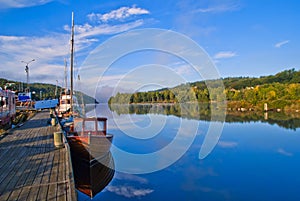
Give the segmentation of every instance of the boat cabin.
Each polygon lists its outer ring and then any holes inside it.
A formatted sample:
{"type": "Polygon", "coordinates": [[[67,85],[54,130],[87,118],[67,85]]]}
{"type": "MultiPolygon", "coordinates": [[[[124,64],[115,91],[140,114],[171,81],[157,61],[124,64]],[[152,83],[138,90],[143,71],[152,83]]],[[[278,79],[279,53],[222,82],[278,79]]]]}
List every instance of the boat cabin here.
{"type": "Polygon", "coordinates": [[[107,125],[107,118],[103,117],[92,117],[88,118],[74,118],[74,123],[73,130],[78,136],[91,135],[106,135],[107,125]]]}

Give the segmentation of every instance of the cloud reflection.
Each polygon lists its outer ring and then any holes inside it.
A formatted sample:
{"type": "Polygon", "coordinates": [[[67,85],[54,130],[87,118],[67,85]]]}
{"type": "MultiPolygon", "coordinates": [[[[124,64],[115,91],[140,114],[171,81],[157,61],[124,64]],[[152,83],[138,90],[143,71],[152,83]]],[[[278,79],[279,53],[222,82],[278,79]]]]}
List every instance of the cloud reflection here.
{"type": "Polygon", "coordinates": [[[293,153],[288,152],[282,148],[280,148],[276,151],[280,154],[286,156],[293,156],[293,153]]]}
{"type": "Polygon", "coordinates": [[[141,184],[147,184],[148,182],[149,181],[145,178],[135,175],[123,173],[117,173],[115,177],[114,178],[114,179],[123,180],[138,182],[141,184]]]}
{"type": "Polygon", "coordinates": [[[141,189],[132,186],[120,185],[118,186],[109,186],[108,185],[107,190],[118,195],[123,196],[129,198],[133,198],[145,196],[153,192],[155,190],[149,188],[145,189],[139,188],[141,189]]]}
{"type": "Polygon", "coordinates": [[[227,141],[219,141],[218,143],[218,147],[219,146],[222,148],[232,148],[237,147],[238,143],[237,142],[227,141]]]}

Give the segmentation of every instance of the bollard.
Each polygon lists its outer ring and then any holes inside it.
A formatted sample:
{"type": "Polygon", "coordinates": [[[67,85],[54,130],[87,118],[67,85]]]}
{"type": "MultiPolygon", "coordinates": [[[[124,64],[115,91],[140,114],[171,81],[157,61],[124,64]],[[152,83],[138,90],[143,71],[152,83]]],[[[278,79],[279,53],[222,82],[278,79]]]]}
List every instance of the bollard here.
{"type": "Polygon", "coordinates": [[[52,126],[56,126],[56,118],[54,116],[51,120],[51,124],[52,126]]]}
{"type": "Polygon", "coordinates": [[[54,132],[54,145],[56,148],[60,148],[64,147],[63,138],[63,133],[60,131],[56,132],[54,132]]]}

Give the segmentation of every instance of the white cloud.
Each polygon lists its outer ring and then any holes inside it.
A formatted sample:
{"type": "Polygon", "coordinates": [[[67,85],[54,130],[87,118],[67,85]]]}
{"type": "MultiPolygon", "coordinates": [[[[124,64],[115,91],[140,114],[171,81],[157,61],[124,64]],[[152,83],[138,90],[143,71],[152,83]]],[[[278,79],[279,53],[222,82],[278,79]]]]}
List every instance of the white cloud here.
{"type": "Polygon", "coordinates": [[[188,64],[184,62],[177,62],[176,64],[172,64],[173,67],[174,65],[174,70],[177,74],[182,75],[188,75],[192,73],[192,69],[191,69],[192,67],[188,64]]]}
{"type": "Polygon", "coordinates": [[[230,58],[237,56],[238,55],[234,52],[230,51],[220,51],[222,52],[217,52],[219,53],[215,54],[213,58],[215,59],[219,59],[230,58]]]}
{"type": "MultiPolygon", "coordinates": [[[[42,36],[14,36],[0,35],[0,58],[3,66],[6,66],[6,70],[1,73],[1,77],[19,81],[24,81],[24,75],[23,64],[21,64],[21,60],[29,60],[33,59],[37,60],[30,65],[30,82],[42,82],[55,83],[57,76],[63,76],[64,62],[64,58],[69,58],[70,50],[70,27],[66,25],[63,29],[69,33],[54,33],[42,36]],[[42,74],[44,71],[45,75],[42,74]]],[[[143,24],[143,20],[137,20],[135,21],[111,26],[109,25],[103,25],[93,26],[88,24],[80,25],[75,25],[75,50],[77,56],[85,56],[90,51],[86,51],[93,44],[98,41],[97,37],[106,34],[115,34],[135,28],[143,24]]]]}
{"type": "Polygon", "coordinates": [[[36,1],[30,0],[0,0],[0,8],[19,8],[35,6],[46,4],[53,1],[55,0],[34,0],[36,1]]]}
{"type": "Polygon", "coordinates": [[[202,7],[195,10],[196,13],[218,13],[222,12],[235,11],[240,9],[241,7],[241,5],[235,1],[230,1],[230,0],[228,1],[220,1],[223,3],[221,3],[214,1],[209,1],[209,5],[203,6],[202,7]]]}
{"type": "MultiPolygon", "coordinates": [[[[99,25],[93,26],[87,23],[83,25],[75,25],[75,37],[80,40],[83,39],[85,39],[89,37],[95,37],[101,35],[115,34],[123,32],[137,27],[143,25],[144,21],[140,19],[132,22],[122,24],[112,25],[105,24],[103,25],[99,25]]],[[[66,25],[64,26],[64,30],[69,31],[70,31],[70,26],[66,25]]]]}
{"type": "Polygon", "coordinates": [[[286,41],[282,41],[275,44],[274,47],[279,48],[283,46],[284,45],[288,44],[290,41],[288,40],[284,40],[286,41]]]}
{"type": "Polygon", "coordinates": [[[96,21],[107,22],[113,20],[123,20],[130,17],[131,16],[138,15],[147,14],[151,13],[148,10],[141,8],[136,7],[136,5],[131,6],[133,7],[122,7],[116,10],[111,11],[108,13],[102,14],[98,14],[92,13],[88,15],[88,18],[92,21],[96,21]]]}
{"type": "Polygon", "coordinates": [[[109,186],[108,185],[107,190],[116,194],[122,196],[129,198],[132,198],[145,196],[153,192],[155,190],[149,189],[140,189],[130,186],[109,186]]]}
{"type": "Polygon", "coordinates": [[[29,37],[19,36],[21,37],[15,36],[0,36],[0,47],[2,51],[8,54],[13,55],[16,57],[20,57],[21,61],[25,58],[37,57],[50,60],[54,57],[64,56],[67,52],[68,43],[67,36],[63,34],[59,35],[55,34],[56,35],[50,35],[42,37],[29,37]]]}
{"type": "Polygon", "coordinates": [[[233,148],[237,146],[239,144],[237,142],[225,141],[219,141],[218,144],[220,147],[225,148],[233,148]]]}
{"type": "Polygon", "coordinates": [[[56,80],[59,75],[58,72],[63,72],[63,58],[67,56],[69,51],[68,36],[64,34],[54,34],[50,35],[41,37],[15,36],[0,36],[0,56],[3,66],[6,66],[5,71],[5,75],[1,75],[7,78],[20,81],[25,81],[25,74],[24,70],[25,64],[20,62],[23,60],[28,61],[35,58],[35,61],[29,64],[30,74],[30,82],[47,82],[52,83],[56,80]],[[62,60],[62,65],[57,64],[59,60],[62,60]]]}
{"type": "MultiPolygon", "coordinates": [[[[26,81],[25,73],[23,68],[25,67],[21,62],[21,60],[27,61],[28,60],[35,59],[36,61],[30,64],[30,82],[56,83],[56,79],[60,80],[59,76],[63,77],[64,67],[64,58],[69,58],[70,50],[70,34],[71,30],[69,25],[64,25],[62,33],[52,33],[41,36],[30,36],[0,35],[0,57],[2,65],[6,67],[1,72],[1,77],[18,81],[26,81]]],[[[85,57],[90,51],[93,46],[92,45],[98,42],[98,37],[104,35],[117,34],[137,27],[143,25],[144,21],[140,19],[126,23],[120,23],[112,25],[104,24],[93,25],[86,23],[79,25],[75,25],[75,53],[76,51],[75,66],[80,56],[85,57]]],[[[16,1],[18,0],[8,1],[0,0],[0,4],[11,7],[23,7],[44,4],[50,2],[49,0],[31,1],[16,1]]],[[[124,8],[118,11],[124,17],[146,13],[149,13],[146,10],[133,6],[124,8]]]]}
{"type": "Polygon", "coordinates": [[[293,154],[289,152],[288,152],[282,148],[279,148],[277,151],[278,153],[283,155],[286,156],[293,156],[293,154]]]}

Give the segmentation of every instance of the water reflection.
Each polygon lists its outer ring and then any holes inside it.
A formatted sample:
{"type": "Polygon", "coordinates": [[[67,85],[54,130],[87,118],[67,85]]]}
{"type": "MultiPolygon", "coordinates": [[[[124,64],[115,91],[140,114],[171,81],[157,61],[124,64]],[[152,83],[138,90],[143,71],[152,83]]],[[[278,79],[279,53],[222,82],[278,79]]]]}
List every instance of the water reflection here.
{"type": "Polygon", "coordinates": [[[109,152],[100,159],[97,160],[87,161],[73,155],[72,154],[73,175],[74,173],[75,183],[76,188],[78,191],[80,200],[89,200],[95,197],[99,193],[110,183],[113,178],[115,173],[114,166],[114,160],[111,153],[109,152]]]}
{"type": "MultiPolygon", "coordinates": [[[[206,104],[202,103],[203,104],[145,104],[137,105],[133,104],[127,105],[123,105],[115,104],[109,105],[110,110],[119,114],[154,114],[173,115],[179,117],[190,119],[200,120],[205,121],[211,121],[211,109],[216,106],[213,104],[206,104]]],[[[296,113],[292,114],[283,112],[284,111],[278,112],[272,111],[264,113],[265,112],[245,111],[244,112],[238,111],[227,111],[225,122],[231,123],[234,122],[239,122],[243,123],[250,122],[263,122],[268,123],[272,125],[277,125],[284,128],[289,129],[295,130],[300,127],[300,113],[296,113]]],[[[222,121],[222,114],[220,114],[220,117],[217,116],[213,119],[222,121]]],[[[220,112],[224,112],[221,109],[220,112]]]]}
{"type": "MultiPolygon", "coordinates": [[[[299,170],[300,166],[299,129],[293,130],[273,125],[270,121],[276,113],[268,112],[268,119],[264,121],[264,113],[251,116],[246,113],[240,113],[238,117],[233,115],[231,121],[227,119],[221,136],[215,148],[208,157],[202,160],[197,156],[203,143],[209,124],[209,110],[203,110],[202,114],[206,112],[207,116],[203,115],[178,116],[169,112],[171,110],[181,112],[182,107],[173,108],[160,105],[126,106],[110,111],[106,105],[99,105],[97,109],[99,116],[107,116],[109,120],[109,131],[115,135],[113,144],[121,149],[136,153],[149,153],[160,149],[168,144],[177,134],[181,121],[194,122],[199,122],[199,128],[193,143],[183,156],[170,166],[152,173],[135,175],[121,173],[116,171],[113,179],[107,187],[92,200],[109,201],[113,200],[124,201],[133,200],[142,201],[163,200],[167,199],[172,201],[191,200],[207,200],[211,201],[238,200],[254,201],[259,200],[273,201],[278,200],[300,200],[299,188],[300,182],[300,175],[299,170]],[[157,136],[146,139],[142,137],[138,139],[127,135],[125,131],[135,132],[134,126],[137,125],[146,130],[151,118],[165,119],[165,126],[157,136]],[[122,129],[114,125],[115,118],[122,120],[122,129]],[[144,108],[147,114],[142,110],[137,108],[144,108]]],[[[285,115],[275,121],[293,119],[298,121],[296,117],[285,115]]],[[[144,132],[137,131],[134,136],[144,135],[144,132]]],[[[117,167],[120,162],[119,158],[114,157],[117,167]]],[[[145,162],[159,164],[159,161],[143,161],[145,162]]],[[[181,142],[176,147],[180,149],[181,142]]],[[[295,124],[291,128],[298,128],[295,124]]],[[[139,164],[132,164],[137,168],[139,164]]]]}

